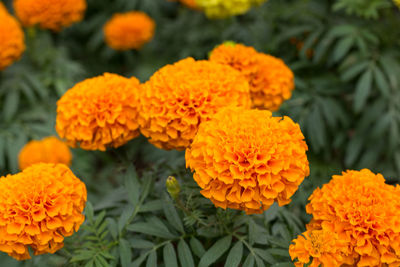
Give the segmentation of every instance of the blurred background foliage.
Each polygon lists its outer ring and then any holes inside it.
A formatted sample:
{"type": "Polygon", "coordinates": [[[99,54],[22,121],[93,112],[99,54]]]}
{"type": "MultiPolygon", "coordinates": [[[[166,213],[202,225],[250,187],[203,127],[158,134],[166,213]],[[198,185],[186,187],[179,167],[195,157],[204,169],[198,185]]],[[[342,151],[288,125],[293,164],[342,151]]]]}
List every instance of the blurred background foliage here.
{"type": "MultiPolygon", "coordinates": [[[[144,138],[135,139],[122,148],[101,152],[91,152],[75,149],[72,170],[88,185],[89,201],[86,211],[87,220],[79,233],[66,241],[65,249],[52,256],[40,256],[24,263],[18,263],[4,255],[0,257],[1,266],[178,266],[225,266],[261,266],[292,266],[287,250],[291,240],[304,230],[304,225],[309,219],[305,212],[306,200],[313,190],[343,170],[368,168],[385,176],[389,183],[398,183],[400,174],[400,10],[389,0],[272,0],[242,16],[221,20],[208,20],[202,13],[165,0],[89,0],[85,20],[57,34],[35,29],[26,29],[27,50],[21,60],[0,73],[0,175],[18,172],[17,157],[20,149],[28,140],[56,134],[54,128],[57,99],[78,81],[107,72],[137,77],[145,82],[153,72],[164,65],[189,56],[204,60],[212,48],[227,39],[253,46],[258,50],[282,58],[295,71],[296,87],[293,97],[274,115],[287,115],[300,124],[309,146],[310,177],[306,178],[290,205],[280,208],[274,206],[262,215],[245,216],[242,212],[215,209],[210,202],[199,195],[197,187],[185,167],[183,152],[161,151],[148,144],[144,138]],[[139,51],[117,52],[104,45],[102,26],[115,12],[141,10],[147,12],[157,23],[156,34],[152,42],[139,51]],[[173,174],[181,184],[182,190],[179,201],[172,201],[165,190],[165,179],[173,174]]],[[[11,0],[4,3],[12,10],[11,0]]]]}

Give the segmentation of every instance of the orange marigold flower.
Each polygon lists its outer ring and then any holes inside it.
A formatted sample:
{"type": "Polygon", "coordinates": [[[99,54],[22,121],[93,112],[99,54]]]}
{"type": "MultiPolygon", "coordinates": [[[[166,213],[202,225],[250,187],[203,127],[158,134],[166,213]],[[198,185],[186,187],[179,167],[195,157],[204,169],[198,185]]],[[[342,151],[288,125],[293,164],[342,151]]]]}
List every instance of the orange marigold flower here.
{"type": "Polygon", "coordinates": [[[39,141],[35,140],[31,141],[24,146],[21,150],[19,154],[19,166],[21,170],[26,168],[33,164],[38,163],[62,163],[70,166],[72,155],[67,145],[67,144],[55,137],[48,137],[39,141]]]}
{"type": "Polygon", "coordinates": [[[307,148],[303,135],[298,124],[294,123],[289,117],[272,117],[272,112],[265,110],[247,110],[240,108],[227,108],[220,111],[210,120],[201,124],[198,132],[191,146],[186,151],[186,164],[194,173],[194,179],[202,189],[201,194],[209,199],[218,207],[245,210],[247,214],[256,213],[261,213],[266,210],[276,201],[281,205],[287,204],[291,201],[290,197],[294,194],[305,177],[309,175],[309,166],[306,154],[307,148]]]}
{"type": "Polygon", "coordinates": [[[17,16],[25,27],[38,26],[43,29],[48,29],[54,31],[59,31],[63,28],[71,25],[82,20],[87,6],[86,0],[56,0],[58,1],[50,0],[14,0],[14,8],[17,16]]]}
{"type": "Polygon", "coordinates": [[[282,60],[266,54],[257,52],[254,48],[230,42],[216,47],[210,54],[210,60],[219,63],[228,65],[238,70],[245,75],[249,83],[253,107],[264,108],[275,112],[285,100],[289,99],[294,88],[294,77],[293,73],[282,60]]]}
{"type": "Polygon", "coordinates": [[[147,43],[153,38],[155,29],[155,21],[146,14],[142,12],[134,11],[130,11],[132,12],[114,14],[112,18],[106,23],[103,29],[104,30],[105,38],[106,43],[112,48],[116,50],[122,50],[120,51],[135,49],[140,49],[143,45],[147,43]]]}
{"type": "Polygon", "coordinates": [[[0,70],[4,69],[19,59],[25,50],[24,35],[20,25],[17,20],[8,13],[6,9],[2,3],[0,3],[0,58],[0,70]]]}
{"type": "Polygon", "coordinates": [[[334,232],[321,229],[309,229],[292,242],[295,242],[289,246],[289,252],[293,261],[296,257],[298,260],[295,264],[296,267],[301,267],[305,264],[311,267],[317,267],[321,266],[328,267],[332,267],[341,266],[345,264],[352,265],[355,261],[351,258],[349,258],[350,249],[345,241],[340,239],[336,233],[334,232]]]}
{"type": "Polygon", "coordinates": [[[53,253],[63,247],[63,238],[71,235],[78,230],[84,219],[83,212],[87,197],[86,187],[71,171],[65,164],[51,164],[41,163],[30,166],[18,174],[5,176],[0,178],[0,250],[19,260],[29,259],[28,246],[32,249],[35,255],[47,253],[53,253]]]}
{"type": "Polygon", "coordinates": [[[239,72],[228,66],[202,60],[197,62],[192,58],[187,58],[172,65],[168,65],[160,69],[143,86],[141,94],[141,110],[139,116],[140,129],[143,135],[149,138],[151,143],[160,148],[182,150],[189,146],[193,139],[201,122],[207,121],[221,108],[227,106],[237,106],[250,107],[249,87],[245,79],[239,72]]]}
{"type": "MultiPolygon", "coordinates": [[[[347,250],[345,254],[349,259],[345,264],[354,264],[358,266],[400,266],[400,185],[394,186],[385,184],[385,178],[380,174],[374,174],[370,170],[364,169],[360,171],[347,171],[340,175],[335,175],[329,183],[315,190],[309,198],[310,202],[306,208],[308,213],[313,215],[312,227],[335,233],[340,240],[346,242],[347,250]]],[[[298,258],[300,263],[307,263],[300,255],[309,253],[309,248],[295,243],[296,251],[292,246],[291,258],[298,258]]],[[[332,248],[323,247],[320,255],[311,255],[314,259],[323,257],[333,260],[333,255],[324,253],[332,248]]]]}
{"type": "Polygon", "coordinates": [[[104,75],[82,81],[66,92],[62,98],[57,103],[57,109],[56,130],[61,138],[65,138],[70,146],[75,147],[78,143],[81,148],[88,150],[106,150],[106,147],[119,147],[139,135],[138,124],[137,120],[139,100],[138,96],[140,83],[136,78],[126,78],[115,74],[105,73],[104,75]]]}

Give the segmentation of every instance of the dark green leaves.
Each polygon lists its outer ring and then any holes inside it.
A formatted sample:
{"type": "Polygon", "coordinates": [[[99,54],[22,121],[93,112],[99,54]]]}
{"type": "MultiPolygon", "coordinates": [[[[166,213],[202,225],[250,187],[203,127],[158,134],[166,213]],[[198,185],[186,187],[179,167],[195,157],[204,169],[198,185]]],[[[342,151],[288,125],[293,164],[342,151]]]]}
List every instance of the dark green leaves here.
{"type": "Polygon", "coordinates": [[[232,240],[232,236],[227,236],[217,241],[202,257],[199,264],[199,267],[205,267],[209,266],[213,263],[224,254],[224,252],[228,250],[230,246],[232,240]]]}

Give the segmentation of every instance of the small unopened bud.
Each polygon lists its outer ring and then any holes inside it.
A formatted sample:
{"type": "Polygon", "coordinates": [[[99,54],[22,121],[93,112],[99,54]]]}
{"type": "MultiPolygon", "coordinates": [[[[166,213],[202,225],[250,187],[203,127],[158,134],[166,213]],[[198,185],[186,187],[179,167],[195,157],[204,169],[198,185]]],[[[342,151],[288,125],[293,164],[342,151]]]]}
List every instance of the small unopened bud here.
{"type": "Polygon", "coordinates": [[[178,197],[181,190],[180,184],[179,183],[175,177],[171,176],[169,176],[166,181],[166,187],[168,192],[173,199],[175,199],[178,197]]]}
{"type": "Polygon", "coordinates": [[[228,46],[232,46],[232,47],[236,45],[237,43],[233,41],[226,41],[222,43],[224,44],[222,45],[228,46]]]}

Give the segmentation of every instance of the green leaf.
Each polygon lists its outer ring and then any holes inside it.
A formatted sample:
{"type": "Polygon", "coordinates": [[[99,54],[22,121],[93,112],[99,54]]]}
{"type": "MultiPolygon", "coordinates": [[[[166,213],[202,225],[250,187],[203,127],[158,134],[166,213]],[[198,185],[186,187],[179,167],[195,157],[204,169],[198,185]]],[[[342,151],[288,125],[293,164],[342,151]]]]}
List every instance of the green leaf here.
{"type": "Polygon", "coordinates": [[[231,234],[217,241],[202,257],[199,264],[199,267],[207,267],[214,263],[216,261],[228,250],[231,244],[232,238],[231,234]]]}
{"type": "Polygon", "coordinates": [[[374,77],[377,87],[385,97],[390,97],[390,88],[386,78],[383,73],[380,69],[379,67],[375,67],[374,70],[374,77]]]}
{"type": "Polygon", "coordinates": [[[128,241],[124,239],[120,239],[119,241],[119,245],[120,261],[122,267],[129,267],[131,262],[132,254],[131,248],[129,243],[128,241]]]}
{"type": "Polygon", "coordinates": [[[125,185],[128,195],[128,199],[130,203],[132,206],[136,206],[138,204],[140,195],[140,185],[137,178],[137,174],[133,164],[130,164],[126,172],[124,180],[125,180],[125,185]]]}
{"type": "Polygon", "coordinates": [[[364,61],[358,62],[357,62],[349,67],[343,71],[341,75],[341,79],[346,82],[347,82],[353,79],[367,68],[370,63],[369,61],[365,60],[364,61]]]}
{"type": "Polygon", "coordinates": [[[93,258],[95,253],[94,251],[90,250],[85,250],[87,251],[83,251],[76,255],[71,258],[70,262],[76,262],[88,260],[93,258]]]}
{"type": "Polygon", "coordinates": [[[242,267],[253,267],[255,262],[255,258],[253,254],[250,253],[247,257],[242,267]]]}
{"type": "Polygon", "coordinates": [[[163,207],[164,213],[169,223],[177,230],[181,233],[185,233],[182,221],[177,211],[174,206],[171,202],[170,200],[165,200],[163,207]]]}
{"type": "Polygon", "coordinates": [[[237,243],[233,246],[228,255],[224,266],[227,267],[234,267],[239,266],[240,263],[243,255],[243,243],[241,242],[235,242],[237,243]]]}
{"type": "Polygon", "coordinates": [[[175,250],[172,244],[171,243],[167,243],[164,247],[163,252],[163,257],[165,265],[165,267],[178,267],[177,256],[175,252],[175,250]]]}
{"type": "Polygon", "coordinates": [[[194,267],[194,261],[189,247],[183,239],[181,239],[178,244],[178,255],[181,266],[190,267],[194,267]]]}
{"type": "Polygon", "coordinates": [[[94,213],[92,203],[88,201],[86,204],[85,210],[85,214],[86,216],[90,223],[91,222],[92,222],[94,217],[94,213]]]}
{"type": "Polygon", "coordinates": [[[148,257],[146,264],[146,267],[157,267],[157,254],[155,250],[153,250],[148,257]]]}
{"type": "Polygon", "coordinates": [[[193,236],[190,240],[190,245],[192,250],[197,257],[201,258],[204,254],[206,252],[203,246],[199,240],[194,237],[193,236]]]}
{"type": "Polygon", "coordinates": [[[147,240],[135,238],[131,238],[130,241],[131,247],[139,249],[150,249],[154,247],[155,245],[155,244],[147,240]]]}
{"type": "Polygon", "coordinates": [[[339,62],[350,50],[353,45],[355,40],[353,37],[354,36],[348,36],[348,37],[341,39],[335,47],[335,48],[333,51],[333,61],[335,62],[339,62]]]}
{"type": "Polygon", "coordinates": [[[106,220],[108,228],[109,231],[114,240],[117,239],[118,235],[118,226],[116,222],[113,218],[106,218],[106,220]]]}
{"type": "Polygon", "coordinates": [[[165,230],[165,228],[161,228],[160,226],[153,223],[147,222],[139,222],[127,226],[127,230],[134,232],[144,233],[143,234],[155,236],[167,239],[174,239],[176,236],[165,230]]]}
{"type": "Polygon", "coordinates": [[[265,261],[270,264],[272,264],[276,262],[274,258],[272,256],[266,249],[254,248],[255,253],[265,261]]]}
{"type": "Polygon", "coordinates": [[[289,253],[287,249],[271,248],[266,250],[269,254],[274,255],[286,257],[290,258],[288,257],[290,257],[289,253]]]}
{"type": "Polygon", "coordinates": [[[5,98],[4,100],[3,113],[3,117],[5,121],[9,121],[16,113],[17,112],[20,98],[20,95],[18,90],[12,90],[7,93],[5,98]]]}
{"type": "Polygon", "coordinates": [[[368,97],[370,94],[371,89],[372,85],[372,72],[370,68],[369,70],[364,73],[358,81],[356,87],[354,98],[354,108],[356,112],[360,112],[364,106],[368,97]]]}
{"type": "Polygon", "coordinates": [[[254,221],[255,220],[249,219],[248,224],[249,243],[251,245],[253,245],[255,241],[257,235],[256,226],[256,225],[254,221]]]}
{"type": "Polygon", "coordinates": [[[151,212],[156,211],[164,209],[163,208],[164,201],[162,200],[153,200],[146,203],[141,206],[139,212],[151,212]]]}
{"type": "Polygon", "coordinates": [[[135,207],[133,206],[129,206],[128,208],[123,211],[121,216],[120,217],[118,221],[118,226],[119,234],[121,235],[122,232],[126,225],[128,224],[131,217],[135,209],[135,207]]]}

